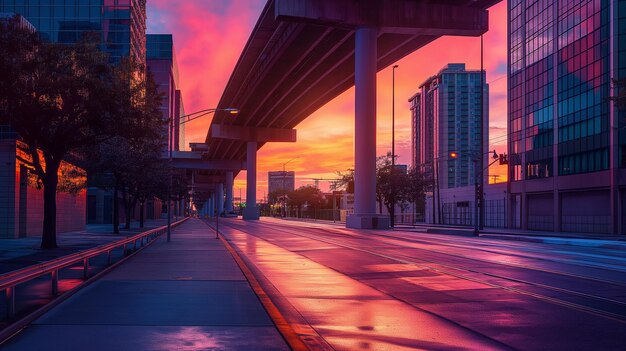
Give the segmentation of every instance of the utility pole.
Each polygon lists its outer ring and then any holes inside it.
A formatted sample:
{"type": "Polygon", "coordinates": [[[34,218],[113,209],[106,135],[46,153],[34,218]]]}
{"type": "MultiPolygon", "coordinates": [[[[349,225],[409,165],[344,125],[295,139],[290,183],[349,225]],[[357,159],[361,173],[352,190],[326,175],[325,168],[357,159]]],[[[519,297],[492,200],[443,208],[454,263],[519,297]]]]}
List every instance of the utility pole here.
{"type": "Polygon", "coordinates": [[[479,205],[478,209],[479,211],[479,229],[484,229],[484,214],[485,216],[484,207],[484,176],[483,172],[484,166],[484,115],[484,82],[486,78],[486,75],[484,71],[484,64],[483,35],[480,36],[480,59],[481,63],[480,74],[480,144],[479,153],[480,157],[479,168],[481,170],[480,185],[478,197],[479,205]]]}
{"type": "Polygon", "coordinates": [[[392,166],[391,173],[392,191],[390,221],[390,225],[392,229],[395,224],[395,189],[394,185],[395,173],[395,69],[399,67],[395,64],[392,68],[392,156],[392,166]]]}

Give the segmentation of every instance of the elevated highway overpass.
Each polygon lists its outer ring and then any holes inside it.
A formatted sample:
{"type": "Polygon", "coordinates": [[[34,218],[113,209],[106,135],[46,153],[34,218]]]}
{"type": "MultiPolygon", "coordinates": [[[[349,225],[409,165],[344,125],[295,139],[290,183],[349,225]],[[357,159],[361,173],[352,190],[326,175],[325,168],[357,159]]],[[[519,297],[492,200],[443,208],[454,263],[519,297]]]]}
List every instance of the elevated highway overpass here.
{"type": "MultiPolygon", "coordinates": [[[[225,189],[227,211],[232,205],[232,179],[239,172],[231,167],[233,161],[239,163],[242,169],[247,169],[247,203],[256,203],[256,151],[268,142],[295,142],[296,136],[295,127],[318,109],[356,84],[355,101],[355,214],[347,224],[354,227],[386,227],[389,221],[375,213],[376,73],[443,35],[479,36],[488,30],[488,8],[501,0],[268,0],[232,73],[217,107],[218,109],[237,108],[240,112],[236,117],[226,112],[216,112],[202,147],[194,151],[202,155],[196,162],[208,184],[218,184],[198,202],[207,204],[225,189]],[[220,161],[230,166],[220,168],[220,161]]],[[[254,207],[248,207],[244,219],[258,218],[254,207]]],[[[218,210],[223,208],[223,202],[217,201],[218,210]]]]}

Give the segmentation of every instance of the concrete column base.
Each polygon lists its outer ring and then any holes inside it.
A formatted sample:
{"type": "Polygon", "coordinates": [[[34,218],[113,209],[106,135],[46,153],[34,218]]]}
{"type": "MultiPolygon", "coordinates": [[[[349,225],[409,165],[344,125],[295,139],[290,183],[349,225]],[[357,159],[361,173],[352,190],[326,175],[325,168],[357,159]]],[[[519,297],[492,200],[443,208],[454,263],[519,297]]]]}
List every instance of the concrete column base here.
{"type": "Polygon", "coordinates": [[[253,208],[246,207],[243,211],[243,216],[242,216],[244,220],[259,220],[260,217],[258,209],[255,207],[251,207],[253,208]]]}
{"type": "Polygon", "coordinates": [[[347,216],[346,225],[347,228],[360,229],[390,229],[390,220],[389,216],[385,215],[373,214],[374,215],[366,214],[351,214],[347,216]]]}

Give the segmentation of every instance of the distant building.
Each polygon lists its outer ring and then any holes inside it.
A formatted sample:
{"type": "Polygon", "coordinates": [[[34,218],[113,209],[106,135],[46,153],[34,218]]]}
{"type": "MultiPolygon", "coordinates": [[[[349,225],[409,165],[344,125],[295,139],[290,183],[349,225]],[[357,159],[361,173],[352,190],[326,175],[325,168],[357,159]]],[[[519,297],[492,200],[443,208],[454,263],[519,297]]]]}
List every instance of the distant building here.
{"type": "Polygon", "coordinates": [[[123,56],[132,56],[140,62],[145,62],[146,0],[96,0],[48,1],[18,0],[0,0],[0,13],[16,13],[22,15],[32,24],[45,40],[63,43],[75,43],[86,33],[96,33],[101,39],[101,49],[109,54],[113,62],[118,62],[123,56]]]}
{"type": "Polygon", "coordinates": [[[508,2],[509,20],[508,143],[510,191],[509,215],[511,227],[532,230],[624,234],[626,222],[626,112],[618,110],[607,98],[617,92],[611,85],[611,79],[626,79],[626,8],[623,1],[542,1],[516,0],[508,2]]]}
{"type": "Polygon", "coordinates": [[[268,174],[268,193],[272,193],[274,191],[283,189],[289,192],[295,190],[295,171],[269,171],[268,174]]]}
{"type": "Polygon", "coordinates": [[[168,136],[167,150],[171,149],[177,151],[184,149],[184,125],[180,124],[180,117],[184,115],[184,108],[180,88],[178,68],[173,42],[173,38],[171,34],[147,34],[146,47],[147,66],[148,71],[152,73],[158,87],[158,91],[164,95],[161,108],[164,120],[172,121],[173,133],[169,135],[170,129],[169,124],[164,127],[164,135],[168,136]]]}
{"type": "MultiPolygon", "coordinates": [[[[412,113],[412,150],[413,166],[431,172],[439,167],[439,187],[444,188],[463,187],[474,183],[474,176],[477,170],[474,166],[473,160],[479,158],[481,128],[483,136],[483,149],[488,151],[488,86],[485,81],[485,75],[477,70],[465,70],[465,64],[456,64],[447,65],[435,75],[420,85],[419,92],[409,99],[412,113]],[[479,122],[481,115],[481,76],[483,80],[484,98],[482,127],[479,122]],[[448,156],[453,152],[457,154],[456,159],[448,156]]],[[[488,157],[483,156],[485,163],[488,157]]]]}
{"type": "MultiPolygon", "coordinates": [[[[482,173],[482,184],[487,183],[487,172],[481,172],[480,163],[481,142],[485,153],[488,149],[488,86],[485,80],[485,73],[478,70],[466,70],[464,63],[451,63],[420,85],[419,92],[409,99],[412,116],[412,164],[433,182],[429,194],[437,201],[442,197],[436,195],[440,190],[471,186],[475,181],[475,177],[482,173]],[[480,123],[481,113],[481,78],[483,86],[483,124],[480,123]],[[482,131],[482,142],[480,137],[482,131]]],[[[436,224],[442,216],[430,214],[425,217],[435,219],[436,224]]],[[[484,166],[488,165],[488,154],[482,155],[484,166]]],[[[434,206],[435,211],[443,210],[443,206],[434,206]]],[[[431,211],[433,207],[425,209],[431,211]]]]}

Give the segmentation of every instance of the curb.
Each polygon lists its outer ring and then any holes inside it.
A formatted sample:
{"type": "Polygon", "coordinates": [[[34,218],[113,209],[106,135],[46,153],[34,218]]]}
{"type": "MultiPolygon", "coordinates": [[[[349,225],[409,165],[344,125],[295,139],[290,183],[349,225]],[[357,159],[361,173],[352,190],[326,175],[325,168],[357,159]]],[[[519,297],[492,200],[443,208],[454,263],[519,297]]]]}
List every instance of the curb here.
{"type": "MultiPolygon", "coordinates": [[[[276,299],[279,294],[276,290],[274,294],[266,292],[266,289],[275,290],[259,270],[246,260],[245,256],[239,254],[238,248],[233,247],[228,240],[221,234],[219,238],[233,257],[266,311],[287,344],[291,350],[298,351],[324,351],[333,350],[308,324],[296,323],[297,329],[287,320],[272,298],[276,299]],[[263,282],[258,281],[263,279],[263,282]]],[[[215,229],[210,222],[205,222],[210,228],[215,229]]],[[[279,303],[277,303],[283,306],[289,302],[279,303]]]]}
{"type": "Polygon", "coordinates": [[[552,237],[534,237],[513,235],[501,234],[480,234],[480,238],[527,242],[529,242],[556,245],[564,245],[596,248],[622,250],[626,250],[626,243],[597,239],[568,238],[552,237]]]}

